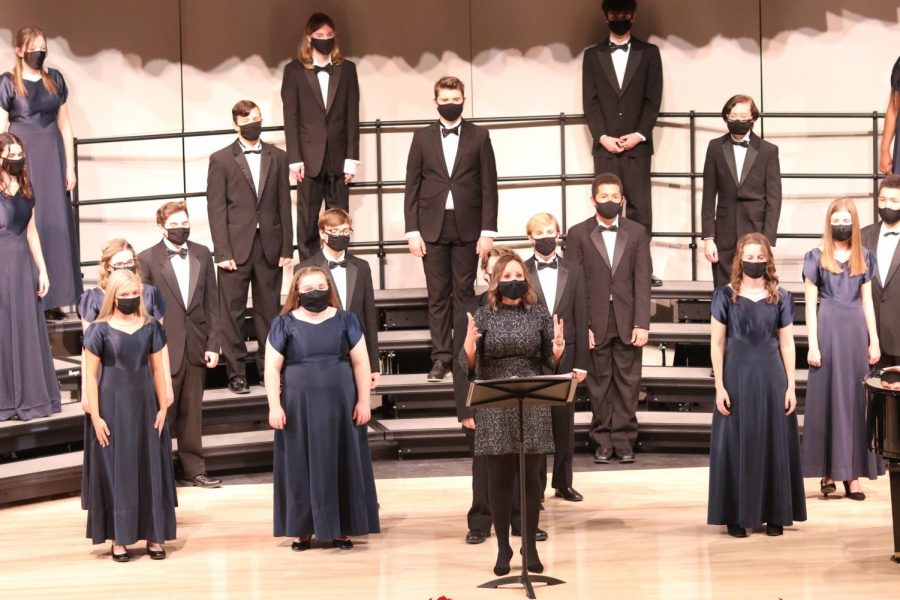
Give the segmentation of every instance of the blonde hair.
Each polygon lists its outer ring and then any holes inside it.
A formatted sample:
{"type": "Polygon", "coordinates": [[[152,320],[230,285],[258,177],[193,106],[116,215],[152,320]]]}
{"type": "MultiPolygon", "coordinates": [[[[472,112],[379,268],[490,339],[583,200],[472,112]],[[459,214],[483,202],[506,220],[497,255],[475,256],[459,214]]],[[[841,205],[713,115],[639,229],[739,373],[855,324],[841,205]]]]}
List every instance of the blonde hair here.
{"type": "Polygon", "coordinates": [[[331,62],[335,65],[343,64],[344,58],[340,48],[339,38],[336,27],[333,20],[327,15],[323,13],[314,13],[307,22],[305,29],[305,34],[298,46],[298,58],[306,69],[313,69],[313,52],[311,41],[306,40],[306,36],[310,36],[324,26],[329,26],[335,33],[334,39],[335,41],[334,46],[330,55],[331,62]]]}
{"type": "MultiPolygon", "coordinates": [[[[46,41],[46,37],[43,31],[39,28],[35,26],[25,26],[16,33],[14,40],[14,47],[17,49],[23,49],[23,54],[30,45],[32,41],[40,37],[46,41]]],[[[16,60],[12,73],[15,91],[17,96],[24,96],[28,94],[24,84],[24,80],[22,75],[24,58],[16,56],[16,60]]],[[[43,84],[47,92],[52,94],[56,94],[58,89],[55,83],[49,74],[46,65],[41,70],[41,75],[43,84]]]]}
{"type": "Polygon", "coordinates": [[[831,219],[834,213],[844,211],[850,212],[851,217],[851,227],[852,233],[849,242],[851,253],[849,263],[850,276],[858,276],[867,273],[867,266],[864,258],[860,236],[860,230],[858,214],[853,199],[843,197],[835,200],[830,204],[826,213],[821,262],[823,268],[832,273],[839,274],[843,272],[834,255],[834,240],[831,230],[831,219]]]}
{"type": "Polygon", "coordinates": [[[746,246],[755,244],[761,246],[766,256],[766,271],[763,277],[767,295],[766,302],[772,305],[780,300],[779,281],[776,270],[771,246],[767,238],[762,233],[754,232],[742,236],[738,241],[732,265],[731,285],[732,289],[732,301],[736,303],[740,294],[743,277],[743,253],[746,246]]]}
{"type": "Polygon", "coordinates": [[[120,238],[115,238],[107,242],[104,246],[101,252],[98,280],[98,287],[105,291],[111,274],[109,270],[112,257],[120,252],[127,250],[131,252],[135,263],[136,274],[139,278],[142,276],[136,253],[132,245],[124,239],[120,238]]]}
{"type": "Polygon", "coordinates": [[[558,233],[560,233],[560,228],[559,223],[555,216],[549,213],[544,212],[536,214],[530,218],[526,225],[526,234],[530,236],[535,232],[543,229],[550,225],[554,225],[558,233]]]}
{"type": "Polygon", "coordinates": [[[138,296],[140,300],[138,311],[136,313],[142,322],[147,322],[147,312],[143,298],[143,285],[139,276],[125,269],[118,269],[110,275],[106,284],[105,295],[104,300],[96,321],[108,321],[115,312],[116,304],[116,297],[120,290],[131,285],[136,285],[140,292],[138,296]]]}

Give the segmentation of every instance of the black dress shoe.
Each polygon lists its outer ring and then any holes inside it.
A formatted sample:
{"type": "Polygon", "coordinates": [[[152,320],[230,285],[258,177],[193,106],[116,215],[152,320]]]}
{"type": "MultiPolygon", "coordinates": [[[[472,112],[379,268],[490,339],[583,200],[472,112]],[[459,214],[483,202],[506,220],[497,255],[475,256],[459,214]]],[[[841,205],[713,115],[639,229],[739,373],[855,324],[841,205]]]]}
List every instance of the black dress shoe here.
{"type": "Polygon", "coordinates": [[[438,382],[443,381],[448,371],[448,367],[442,360],[435,360],[431,369],[427,375],[427,382],[438,382]]]}
{"type": "Polygon", "coordinates": [[[52,321],[58,321],[65,320],[68,316],[59,308],[52,308],[44,311],[45,315],[45,320],[52,321]]]}
{"type": "Polygon", "coordinates": [[[205,474],[201,474],[191,478],[183,480],[186,483],[197,487],[208,488],[216,488],[221,487],[222,481],[218,479],[214,479],[205,474]]]}
{"type": "Polygon", "coordinates": [[[783,535],[783,527],[778,525],[768,524],[767,523],[765,531],[766,535],[771,536],[779,536],[783,535]]]}
{"type": "Polygon", "coordinates": [[[846,480],[843,483],[845,491],[845,497],[857,501],[865,501],[866,497],[865,493],[861,492],[850,492],[850,485],[846,480]]]}
{"type": "Polygon", "coordinates": [[[489,534],[485,534],[478,531],[473,530],[469,530],[465,538],[465,543],[473,545],[484,543],[489,534]]]}
{"type": "MultiPolygon", "coordinates": [[[[539,528],[535,531],[535,541],[545,541],[549,538],[547,532],[539,528]]],[[[511,534],[516,537],[521,537],[521,531],[517,529],[512,529],[511,534]]]]}
{"type": "Polygon", "coordinates": [[[738,538],[744,538],[749,537],[745,529],[734,525],[727,525],[727,531],[730,536],[738,538]]]}
{"type": "Polygon", "coordinates": [[[572,502],[579,502],[583,500],[583,496],[578,492],[569,486],[568,488],[556,489],[555,493],[555,497],[564,499],[564,500],[572,502]]]}
{"type": "Polygon", "coordinates": [[[508,547],[504,549],[498,549],[498,553],[494,569],[493,570],[495,575],[500,576],[507,575],[510,571],[510,563],[513,553],[511,548],[508,547]]]}
{"type": "Polygon", "coordinates": [[[337,548],[343,550],[349,550],[353,548],[353,542],[349,539],[334,539],[332,542],[332,547],[337,548]]]}
{"type": "Polygon", "coordinates": [[[830,493],[834,493],[836,490],[836,485],[834,481],[828,483],[824,483],[824,478],[820,480],[820,490],[823,495],[827,497],[830,493]]]}
{"type": "Polygon", "coordinates": [[[249,394],[250,390],[246,377],[242,376],[235,376],[230,378],[228,385],[229,390],[233,393],[240,394],[249,394]]]}
{"type": "Polygon", "coordinates": [[[635,463],[635,458],[633,452],[626,452],[619,455],[620,463],[622,464],[635,463]]]}
{"type": "Polygon", "coordinates": [[[311,548],[311,537],[304,540],[298,540],[292,541],[291,547],[292,551],[298,552],[307,550],[311,548]]]}
{"type": "Polygon", "coordinates": [[[663,281],[658,277],[654,274],[651,274],[651,283],[652,287],[659,287],[663,285],[663,281]]]}
{"type": "Polygon", "coordinates": [[[608,464],[613,455],[613,451],[610,449],[605,449],[599,448],[595,451],[594,458],[594,462],[600,464],[608,464]]]}
{"type": "Polygon", "coordinates": [[[160,544],[160,550],[151,550],[148,542],[147,548],[147,552],[151,560],[164,560],[167,555],[166,550],[160,544]]]}
{"type": "Polygon", "coordinates": [[[111,546],[111,556],[113,561],[122,563],[129,562],[131,558],[131,556],[126,547],[126,552],[122,554],[116,554],[111,546]]]}

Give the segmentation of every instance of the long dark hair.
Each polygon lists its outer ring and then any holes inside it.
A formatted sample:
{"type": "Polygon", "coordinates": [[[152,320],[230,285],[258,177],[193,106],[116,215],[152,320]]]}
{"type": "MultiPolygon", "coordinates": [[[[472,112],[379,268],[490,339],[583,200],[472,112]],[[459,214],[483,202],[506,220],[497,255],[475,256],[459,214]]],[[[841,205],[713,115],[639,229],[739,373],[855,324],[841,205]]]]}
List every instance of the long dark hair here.
{"type": "Polygon", "coordinates": [[[488,304],[492,310],[498,310],[503,303],[499,293],[499,286],[504,270],[510,262],[515,262],[519,264],[521,268],[528,288],[526,293],[521,299],[521,305],[527,309],[537,303],[537,296],[530,278],[528,270],[525,266],[524,261],[514,251],[501,256],[495,263],[487,292],[488,304]]]}
{"type": "Polygon", "coordinates": [[[315,266],[310,266],[299,269],[294,275],[290,287],[289,292],[280,314],[287,314],[296,309],[300,306],[300,294],[298,288],[300,280],[307,275],[319,273],[323,275],[328,285],[329,297],[329,305],[335,308],[339,308],[340,306],[331,278],[327,272],[320,268],[315,266]]]}
{"type": "Polygon", "coordinates": [[[313,59],[311,42],[306,40],[306,35],[310,36],[323,26],[329,26],[335,33],[335,44],[330,56],[332,63],[336,65],[342,64],[344,60],[340,47],[338,31],[331,17],[324,13],[314,13],[309,19],[305,27],[305,34],[299,43],[298,52],[298,58],[306,69],[313,69],[313,59]]]}
{"type": "MultiPolygon", "coordinates": [[[[33,196],[33,191],[31,185],[26,161],[22,171],[18,176],[14,176],[3,169],[6,175],[17,180],[22,196],[31,199],[33,196]]],[[[0,154],[13,145],[17,145],[23,148],[23,160],[24,158],[24,146],[19,138],[13,134],[8,132],[0,133],[0,154]]]]}
{"type": "Polygon", "coordinates": [[[740,294],[743,277],[743,253],[746,246],[756,244],[763,248],[766,259],[766,271],[764,275],[764,286],[767,293],[766,302],[770,304],[776,303],[780,300],[779,281],[776,270],[771,246],[767,238],[762,233],[754,232],[742,236],[738,241],[733,261],[731,282],[733,302],[736,302],[740,294]]]}

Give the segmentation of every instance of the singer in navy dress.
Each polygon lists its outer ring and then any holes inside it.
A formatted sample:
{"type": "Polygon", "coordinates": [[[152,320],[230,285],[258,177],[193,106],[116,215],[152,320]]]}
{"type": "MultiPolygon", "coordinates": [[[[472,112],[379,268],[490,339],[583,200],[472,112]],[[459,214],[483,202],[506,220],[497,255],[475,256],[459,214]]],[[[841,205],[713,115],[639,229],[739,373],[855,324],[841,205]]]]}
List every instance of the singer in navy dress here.
{"type": "Polygon", "coordinates": [[[0,421],[16,418],[23,420],[48,416],[61,410],[60,395],[40,299],[37,295],[38,285],[38,273],[27,238],[28,225],[32,218],[33,200],[24,198],[20,189],[10,195],[0,186],[0,421]]]}
{"type": "Polygon", "coordinates": [[[36,223],[41,240],[51,286],[48,294],[43,300],[45,308],[75,305],[83,290],[79,259],[76,248],[76,235],[73,212],[66,189],[66,159],[64,143],[58,123],[60,107],[66,104],[68,92],[64,78],[58,70],[48,68],[47,73],[57,88],[55,92],[47,91],[43,80],[32,81],[23,79],[26,95],[17,95],[13,75],[9,73],[0,74],[0,107],[9,114],[9,131],[21,138],[25,146],[27,163],[34,191],[36,223]]]}

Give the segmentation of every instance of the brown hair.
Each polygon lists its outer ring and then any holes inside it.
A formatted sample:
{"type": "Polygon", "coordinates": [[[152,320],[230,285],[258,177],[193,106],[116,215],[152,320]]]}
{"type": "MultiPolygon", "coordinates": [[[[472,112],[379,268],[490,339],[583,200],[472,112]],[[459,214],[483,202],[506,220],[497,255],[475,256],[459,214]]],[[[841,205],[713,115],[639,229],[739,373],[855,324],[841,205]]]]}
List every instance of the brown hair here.
{"type": "MultiPolygon", "coordinates": [[[[6,173],[9,177],[17,179],[22,196],[29,199],[33,199],[33,191],[31,185],[26,161],[22,171],[18,176],[14,177],[10,174],[6,173]]],[[[19,138],[13,134],[8,132],[4,132],[0,134],[0,154],[12,145],[17,145],[23,148],[23,160],[24,158],[24,146],[19,138]]]]}
{"type": "Polygon", "coordinates": [[[530,236],[537,230],[545,228],[549,225],[554,225],[558,233],[561,233],[559,223],[555,216],[546,212],[536,214],[530,218],[526,225],[526,234],[530,236]]]}
{"type": "Polygon", "coordinates": [[[102,306],[95,322],[100,321],[108,321],[114,313],[116,305],[116,297],[120,289],[128,285],[137,285],[140,292],[138,296],[140,300],[138,311],[136,313],[144,323],[148,320],[148,315],[143,298],[143,285],[140,276],[135,274],[125,269],[121,269],[114,272],[110,275],[106,284],[105,295],[102,306]]]}
{"type": "Polygon", "coordinates": [[[330,227],[337,227],[346,224],[352,228],[352,219],[349,213],[339,208],[333,208],[324,211],[318,221],[318,230],[324,230],[330,227]]]}
{"type": "Polygon", "coordinates": [[[730,283],[732,288],[732,299],[735,303],[740,294],[743,275],[743,253],[746,246],[751,245],[760,245],[764,251],[767,267],[764,276],[764,284],[767,294],[766,303],[773,304],[780,300],[779,282],[770,243],[764,235],[756,231],[742,236],[737,243],[732,266],[732,274],[730,283]]]}
{"type": "Polygon", "coordinates": [[[503,303],[499,293],[499,286],[503,273],[510,262],[517,262],[521,268],[528,288],[526,293],[521,299],[521,305],[526,308],[530,308],[537,303],[537,296],[535,292],[527,269],[522,259],[515,253],[510,251],[509,254],[505,254],[499,258],[495,264],[487,292],[488,304],[492,310],[498,310],[503,303]]]}
{"type": "Polygon", "coordinates": [[[891,174],[886,176],[880,183],[878,192],[880,196],[884,189],[900,189],[900,175],[895,174],[891,174]]]}
{"type": "MultiPolygon", "coordinates": [[[[46,37],[44,33],[40,28],[33,26],[26,26],[18,31],[14,39],[14,48],[26,51],[28,47],[34,39],[41,37],[46,41],[46,37]]],[[[17,96],[25,96],[27,93],[22,75],[24,58],[16,56],[16,61],[12,71],[15,92],[17,96]]],[[[52,94],[56,94],[58,90],[57,86],[49,74],[46,67],[43,67],[41,71],[42,82],[47,92],[52,94]]]]}
{"type": "Polygon", "coordinates": [[[742,103],[750,103],[752,117],[755,122],[759,118],[760,114],[759,110],[752,97],[742,94],[737,94],[728,99],[723,107],[721,114],[723,119],[727,121],[727,116],[736,105],[742,103]]]}
{"type": "Polygon", "coordinates": [[[514,254],[513,250],[506,246],[500,245],[494,245],[489,251],[481,255],[480,264],[481,271],[487,271],[488,262],[493,258],[499,258],[510,254],[514,254]]]}
{"type": "Polygon", "coordinates": [[[156,213],[156,222],[159,227],[164,227],[167,220],[173,214],[180,212],[185,212],[189,217],[189,213],[187,207],[186,202],[182,201],[169,201],[160,206],[156,213]]]}
{"type": "Polygon", "coordinates": [[[115,238],[107,242],[102,249],[99,268],[98,283],[98,287],[105,291],[110,278],[117,270],[110,274],[110,262],[113,256],[118,253],[127,250],[131,252],[134,258],[135,262],[136,273],[138,277],[142,277],[139,263],[137,260],[137,254],[131,244],[124,239],[120,238],[115,238]]]}
{"type": "Polygon", "coordinates": [[[258,109],[258,105],[252,101],[244,99],[237,102],[232,109],[232,115],[233,121],[236,125],[238,117],[248,117],[254,108],[258,109]]]}
{"type": "Polygon", "coordinates": [[[831,272],[837,274],[842,273],[842,269],[834,256],[834,241],[831,230],[831,219],[834,212],[846,211],[850,213],[852,234],[849,241],[851,253],[849,262],[850,276],[858,276],[867,273],[867,266],[863,254],[860,238],[860,231],[858,214],[854,203],[851,198],[843,197],[835,200],[830,204],[826,212],[821,261],[822,267],[831,272]]]}
{"type": "Polygon", "coordinates": [[[288,294],[280,314],[287,314],[300,307],[300,294],[298,289],[300,280],[305,276],[317,273],[323,275],[328,286],[329,296],[329,305],[335,308],[339,308],[340,306],[330,275],[320,268],[315,266],[309,266],[299,269],[293,276],[288,294]]]}
{"type": "Polygon", "coordinates": [[[335,43],[330,56],[331,62],[336,65],[342,64],[344,60],[340,47],[338,32],[333,20],[327,15],[323,13],[313,13],[307,22],[305,28],[305,34],[298,46],[298,58],[306,69],[313,69],[313,58],[311,41],[307,41],[306,36],[310,36],[323,26],[329,26],[335,33],[334,39],[335,43]]]}
{"type": "Polygon", "coordinates": [[[621,180],[616,174],[606,172],[608,173],[602,173],[596,176],[592,182],[591,193],[592,198],[596,197],[598,189],[601,185],[608,185],[613,184],[619,187],[620,194],[623,194],[623,185],[621,180]]]}
{"type": "Polygon", "coordinates": [[[465,85],[460,79],[454,76],[442,76],[434,85],[434,95],[436,99],[440,89],[457,90],[465,97],[465,85]]]}

